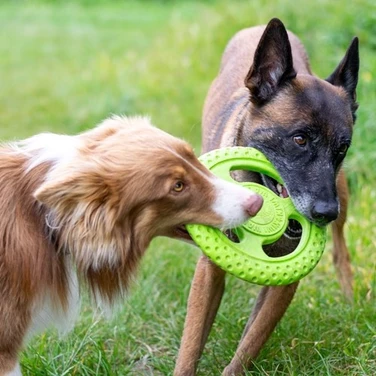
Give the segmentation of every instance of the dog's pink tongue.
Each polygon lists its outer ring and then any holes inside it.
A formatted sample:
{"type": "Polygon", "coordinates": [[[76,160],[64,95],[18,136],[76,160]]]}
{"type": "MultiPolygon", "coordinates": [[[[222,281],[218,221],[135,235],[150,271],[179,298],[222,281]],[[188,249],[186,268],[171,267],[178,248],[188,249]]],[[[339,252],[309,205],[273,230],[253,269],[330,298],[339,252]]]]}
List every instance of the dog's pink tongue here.
{"type": "Polygon", "coordinates": [[[285,187],[283,185],[282,192],[281,193],[283,198],[285,198],[289,197],[288,193],[285,187]]]}

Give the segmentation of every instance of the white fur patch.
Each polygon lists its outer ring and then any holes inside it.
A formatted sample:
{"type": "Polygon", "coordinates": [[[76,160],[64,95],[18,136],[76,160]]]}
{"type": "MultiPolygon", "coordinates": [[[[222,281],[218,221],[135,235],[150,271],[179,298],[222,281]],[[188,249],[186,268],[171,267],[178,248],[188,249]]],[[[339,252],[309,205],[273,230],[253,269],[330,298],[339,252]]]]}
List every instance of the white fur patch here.
{"type": "Polygon", "coordinates": [[[246,211],[247,202],[255,193],[248,189],[232,183],[217,178],[212,181],[217,190],[217,197],[213,205],[213,210],[223,218],[223,227],[224,229],[236,227],[246,221],[249,217],[246,211]]]}
{"type": "Polygon", "coordinates": [[[47,293],[42,302],[40,302],[34,309],[34,313],[32,318],[32,322],[26,337],[29,338],[36,334],[41,332],[50,327],[55,327],[61,335],[65,334],[73,329],[74,324],[79,314],[80,306],[79,287],[77,277],[75,272],[71,266],[67,266],[69,272],[68,277],[68,286],[69,290],[68,301],[68,310],[64,312],[61,306],[53,306],[51,296],[47,293]]]}
{"type": "Polygon", "coordinates": [[[17,363],[14,369],[11,371],[5,374],[5,376],[22,376],[22,375],[19,363],[17,363]]]}
{"type": "Polygon", "coordinates": [[[43,133],[22,141],[12,144],[13,149],[27,156],[30,160],[26,172],[28,172],[42,163],[49,162],[62,164],[66,164],[73,160],[77,155],[79,147],[81,143],[78,137],[75,136],[61,135],[49,133],[43,133]]]}

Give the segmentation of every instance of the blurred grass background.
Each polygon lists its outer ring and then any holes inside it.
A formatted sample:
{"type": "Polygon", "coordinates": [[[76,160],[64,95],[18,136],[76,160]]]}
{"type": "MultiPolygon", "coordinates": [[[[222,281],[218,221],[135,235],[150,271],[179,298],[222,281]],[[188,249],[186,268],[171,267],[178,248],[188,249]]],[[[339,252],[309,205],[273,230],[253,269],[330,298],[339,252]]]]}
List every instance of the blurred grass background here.
{"type": "MultiPolygon", "coordinates": [[[[321,77],[327,77],[341,60],[352,37],[359,36],[361,65],[358,89],[359,111],[352,145],[346,164],[352,194],[347,235],[355,272],[355,301],[352,306],[346,302],[340,292],[331,261],[330,242],[326,253],[316,270],[303,280],[293,303],[248,375],[376,375],[376,259],[375,255],[376,191],[376,132],[375,127],[376,79],[376,6],[373,0],[355,0],[351,2],[323,0],[299,2],[283,1],[120,1],[91,0],[69,1],[0,1],[0,136],[4,141],[23,138],[42,131],[51,131],[72,134],[91,127],[112,113],[149,114],[157,126],[192,143],[198,155],[200,151],[200,121],[203,102],[210,83],[216,74],[223,49],[233,34],[242,28],[267,22],[277,16],[302,39],[310,56],[313,70],[321,77]]],[[[61,340],[53,330],[32,340],[21,359],[24,375],[171,375],[178,349],[186,310],[186,300],[199,251],[189,245],[165,239],[157,239],[151,246],[130,295],[113,318],[107,321],[97,315],[88,301],[84,302],[81,318],[73,332],[61,340]]],[[[218,375],[232,357],[259,288],[228,276],[226,293],[199,367],[199,375],[218,375]]]]}

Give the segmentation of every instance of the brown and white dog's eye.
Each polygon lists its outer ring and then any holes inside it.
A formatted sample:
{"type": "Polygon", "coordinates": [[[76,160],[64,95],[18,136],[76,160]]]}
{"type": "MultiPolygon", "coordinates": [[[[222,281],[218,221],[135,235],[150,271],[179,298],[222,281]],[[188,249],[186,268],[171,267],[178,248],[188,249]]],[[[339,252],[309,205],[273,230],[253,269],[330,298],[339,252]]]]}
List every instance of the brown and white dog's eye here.
{"type": "Polygon", "coordinates": [[[302,147],[305,146],[306,146],[307,142],[307,138],[306,137],[301,135],[298,135],[293,137],[293,141],[298,145],[302,147]]]}
{"type": "Polygon", "coordinates": [[[181,181],[177,181],[173,187],[173,191],[178,193],[183,191],[185,186],[183,182],[181,181]]]}

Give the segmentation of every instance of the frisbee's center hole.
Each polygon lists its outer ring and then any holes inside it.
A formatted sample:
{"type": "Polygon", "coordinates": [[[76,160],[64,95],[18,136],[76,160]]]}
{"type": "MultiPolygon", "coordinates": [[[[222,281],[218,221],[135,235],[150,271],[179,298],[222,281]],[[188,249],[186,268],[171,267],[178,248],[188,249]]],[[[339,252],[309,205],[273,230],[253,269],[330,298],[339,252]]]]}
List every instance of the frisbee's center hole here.
{"type": "Polygon", "coordinates": [[[263,245],[263,252],[270,257],[281,257],[289,254],[295,251],[299,244],[301,239],[302,231],[302,227],[300,223],[295,220],[291,219],[290,218],[288,226],[285,232],[282,237],[275,242],[267,245],[263,245]]]}
{"type": "Polygon", "coordinates": [[[289,197],[287,190],[284,186],[268,175],[257,173],[253,171],[245,170],[233,170],[229,172],[232,179],[238,182],[253,182],[257,183],[266,187],[276,195],[279,197],[284,198],[289,197]]]}
{"type": "Polygon", "coordinates": [[[229,172],[232,179],[238,182],[254,182],[259,184],[263,184],[260,174],[256,172],[247,170],[233,170],[229,172]]]}
{"type": "MultiPolygon", "coordinates": [[[[295,251],[299,244],[302,233],[302,227],[300,223],[294,219],[290,219],[284,235],[274,243],[262,246],[264,253],[270,257],[281,257],[289,254],[295,251]]],[[[273,179],[264,175],[264,179],[262,179],[261,175],[253,171],[238,169],[230,171],[231,178],[238,182],[254,182],[262,185],[266,185],[272,192],[278,196],[281,196],[277,188],[277,182],[273,179]]],[[[235,243],[241,243],[239,237],[236,233],[236,229],[231,230],[226,230],[225,234],[229,239],[235,243]]]]}
{"type": "Polygon", "coordinates": [[[225,230],[224,233],[228,239],[235,243],[240,243],[240,240],[237,234],[236,233],[236,229],[227,229],[229,230],[225,230]]]}

